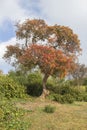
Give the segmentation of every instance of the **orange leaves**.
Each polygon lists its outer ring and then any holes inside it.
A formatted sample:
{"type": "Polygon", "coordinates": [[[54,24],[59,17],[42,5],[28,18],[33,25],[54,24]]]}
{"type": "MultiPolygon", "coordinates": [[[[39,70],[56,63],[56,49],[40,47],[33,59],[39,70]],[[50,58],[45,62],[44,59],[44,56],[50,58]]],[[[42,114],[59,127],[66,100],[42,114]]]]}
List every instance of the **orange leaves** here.
{"type": "Polygon", "coordinates": [[[41,45],[34,44],[30,46],[29,46],[27,50],[25,52],[20,58],[19,60],[21,64],[22,64],[27,67],[32,64],[37,65],[38,65],[43,73],[51,75],[55,74],[57,72],[61,75],[65,75],[69,68],[70,61],[69,57],[65,56],[65,55],[62,51],[58,50],[56,50],[52,47],[45,46],[41,45]]]}
{"type": "Polygon", "coordinates": [[[74,33],[72,29],[68,27],[64,26],[56,25],[58,24],[51,26],[47,25],[44,20],[38,19],[33,19],[31,20],[27,19],[24,23],[20,24],[18,22],[17,26],[16,37],[19,39],[24,39],[25,41],[25,46],[29,44],[29,41],[31,41],[31,43],[38,43],[38,41],[42,41],[41,42],[46,40],[48,45],[52,45],[50,46],[57,48],[61,48],[66,54],[66,52],[69,53],[73,53],[71,54],[75,53],[75,54],[80,52],[81,51],[80,44],[80,40],[79,40],[77,35],[75,34],[74,33]]]}
{"type": "Polygon", "coordinates": [[[46,33],[46,28],[47,26],[44,20],[39,19],[35,19],[31,20],[27,19],[24,23],[20,24],[19,22],[16,26],[17,26],[16,37],[19,39],[25,39],[25,42],[26,40],[28,45],[29,42],[31,38],[31,42],[34,43],[35,43],[39,40],[44,40],[47,35],[45,35],[46,33]]]}
{"type": "Polygon", "coordinates": [[[4,53],[4,58],[8,58],[14,56],[16,57],[14,58],[18,58],[22,53],[22,51],[16,44],[15,46],[11,45],[9,46],[7,46],[7,50],[5,54],[4,53]]]}

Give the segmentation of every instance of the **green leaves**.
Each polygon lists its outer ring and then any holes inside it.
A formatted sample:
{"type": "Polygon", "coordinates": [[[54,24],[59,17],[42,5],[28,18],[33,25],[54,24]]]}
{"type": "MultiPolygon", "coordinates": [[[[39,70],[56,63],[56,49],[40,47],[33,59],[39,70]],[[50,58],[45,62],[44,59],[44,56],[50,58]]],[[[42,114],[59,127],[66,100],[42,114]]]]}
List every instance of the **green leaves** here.
{"type": "Polygon", "coordinates": [[[28,130],[30,126],[30,124],[29,120],[27,121],[26,122],[24,118],[26,111],[16,107],[14,102],[13,104],[12,101],[4,100],[4,97],[0,102],[0,129],[2,130],[6,129],[7,130],[23,130],[21,129],[25,130],[28,130]]]}
{"type": "Polygon", "coordinates": [[[26,96],[25,95],[25,90],[24,86],[22,86],[17,83],[10,78],[11,77],[6,76],[2,75],[4,76],[0,76],[0,94],[7,98],[19,97],[18,98],[26,96]]]}

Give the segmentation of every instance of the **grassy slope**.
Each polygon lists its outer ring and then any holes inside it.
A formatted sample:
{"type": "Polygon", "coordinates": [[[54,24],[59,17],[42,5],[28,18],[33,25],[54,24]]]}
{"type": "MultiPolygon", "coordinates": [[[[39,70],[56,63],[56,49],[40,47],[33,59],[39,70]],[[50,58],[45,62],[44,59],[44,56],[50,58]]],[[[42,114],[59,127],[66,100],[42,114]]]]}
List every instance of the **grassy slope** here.
{"type": "Polygon", "coordinates": [[[21,101],[16,103],[17,107],[24,109],[27,111],[25,118],[25,120],[26,120],[30,122],[31,122],[31,126],[30,126],[29,130],[87,130],[87,102],[77,102],[73,104],[69,105],[71,104],[60,104],[46,100],[47,101],[41,101],[38,99],[33,100],[35,101],[21,101]],[[54,113],[48,114],[50,113],[46,113],[43,111],[43,107],[44,109],[45,105],[49,105],[49,104],[56,107],[56,111],[54,113]]]}

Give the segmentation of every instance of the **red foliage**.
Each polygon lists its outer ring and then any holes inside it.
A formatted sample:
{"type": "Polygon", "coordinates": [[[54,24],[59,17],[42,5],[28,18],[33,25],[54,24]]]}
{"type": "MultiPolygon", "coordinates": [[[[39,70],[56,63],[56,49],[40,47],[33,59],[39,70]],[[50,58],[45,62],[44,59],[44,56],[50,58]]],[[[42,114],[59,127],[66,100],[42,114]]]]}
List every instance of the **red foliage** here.
{"type": "Polygon", "coordinates": [[[59,76],[65,76],[70,69],[71,67],[72,58],[65,55],[61,50],[57,50],[52,47],[40,45],[34,44],[32,44],[32,45],[28,47],[24,54],[19,58],[19,62],[24,65],[24,66],[29,67],[32,65],[38,65],[41,70],[44,74],[51,75],[58,73],[59,76]]]}

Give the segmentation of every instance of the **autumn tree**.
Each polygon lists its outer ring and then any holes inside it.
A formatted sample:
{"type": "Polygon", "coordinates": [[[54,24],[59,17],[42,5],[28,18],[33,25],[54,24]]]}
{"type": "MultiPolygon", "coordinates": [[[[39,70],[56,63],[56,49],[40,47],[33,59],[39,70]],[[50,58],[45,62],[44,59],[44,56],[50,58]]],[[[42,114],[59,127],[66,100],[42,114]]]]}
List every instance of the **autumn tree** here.
{"type": "Polygon", "coordinates": [[[24,66],[29,68],[30,67],[32,68],[33,66],[37,66],[42,70],[40,71],[44,74],[43,81],[43,95],[42,93],[43,97],[46,93],[46,83],[49,76],[52,75],[56,74],[60,77],[64,77],[70,69],[71,67],[72,58],[65,55],[61,50],[57,50],[52,47],[45,46],[41,45],[33,44],[29,46],[26,50],[23,55],[19,57],[19,62],[24,65],[24,66]]]}
{"type": "Polygon", "coordinates": [[[70,71],[71,66],[72,68],[72,70],[77,57],[81,50],[80,46],[80,42],[77,35],[73,33],[73,30],[68,27],[57,25],[50,26],[46,24],[44,20],[37,19],[31,20],[27,19],[23,24],[17,23],[16,27],[17,27],[16,33],[16,37],[18,41],[18,42],[16,45],[12,46],[13,45],[7,46],[7,50],[4,56],[5,59],[8,60],[12,61],[12,65],[23,65],[28,70],[38,65],[41,70],[44,74],[43,83],[43,93],[45,92],[46,88],[46,82],[49,75],[57,74],[58,76],[62,76],[66,75],[68,71],[70,71]]]}

